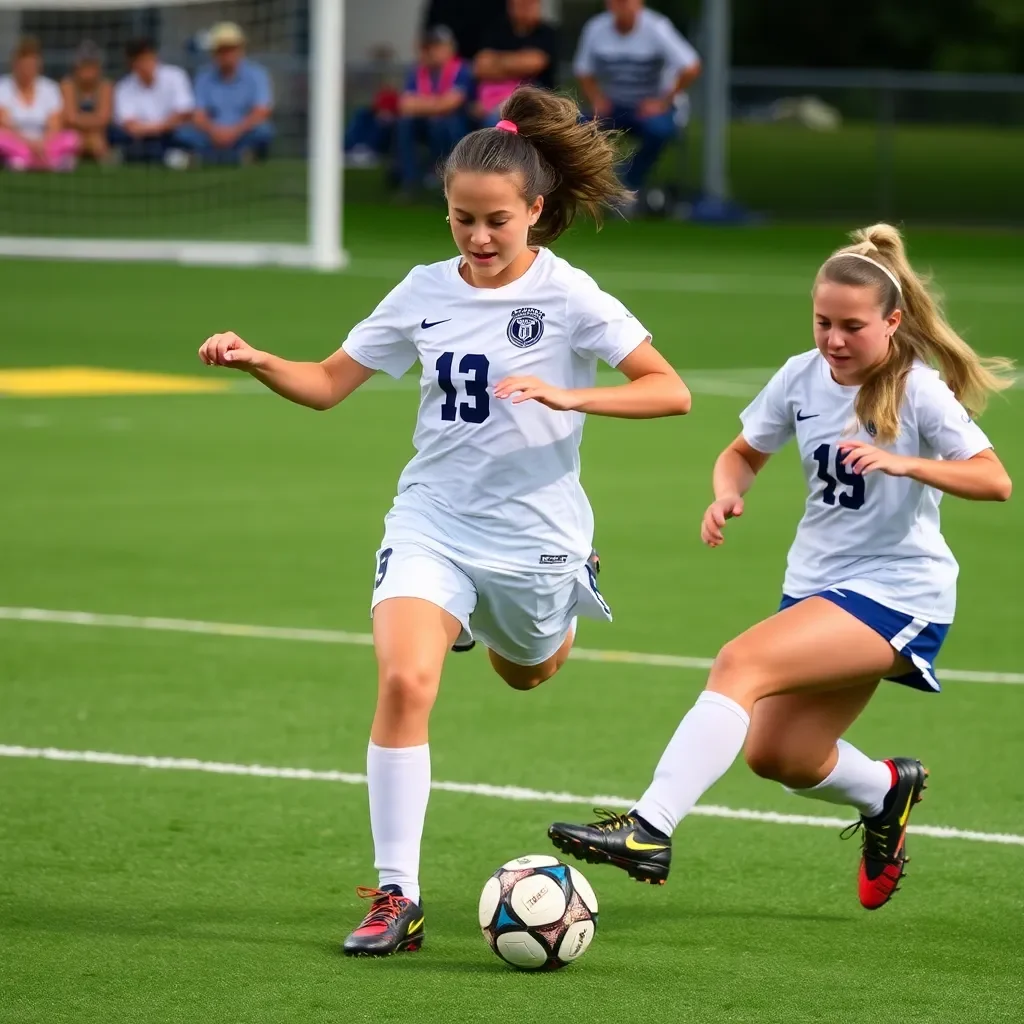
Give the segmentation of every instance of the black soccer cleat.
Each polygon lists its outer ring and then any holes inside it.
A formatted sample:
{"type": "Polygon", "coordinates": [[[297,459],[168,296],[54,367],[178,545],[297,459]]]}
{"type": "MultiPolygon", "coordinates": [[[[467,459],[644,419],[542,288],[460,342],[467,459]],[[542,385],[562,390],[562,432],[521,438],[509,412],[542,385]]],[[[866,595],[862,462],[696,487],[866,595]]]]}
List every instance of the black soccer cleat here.
{"type": "Polygon", "coordinates": [[[370,911],[359,926],[344,940],[343,951],[346,956],[388,956],[398,952],[419,950],[424,940],[424,915],[422,907],[401,894],[401,890],[396,886],[388,886],[383,889],[357,887],[357,893],[361,898],[373,900],[370,911]]]}
{"type": "Polygon", "coordinates": [[[929,774],[919,761],[909,758],[894,758],[886,762],[891,768],[895,781],[885,799],[882,812],[874,818],[862,816],[860,820],[842,832],[843,838],[850,838],[863,828],[862,855],[858,876],[858,893],[862,907],[871,910],[878,909],[886,904],[898,890],[899,883],[905,874],[906,857],[905,840],[909,819],[913,806],[921,801],[929,774]]]}
{"type": "Polygon", "coordinates": [[[598,821],[580,826],[557,822],[549,827],[548,836],[556,847],[565,853],[592,864],[611,864],[624,870],[635,880],[652,884],[664,884],[668,876],[671,859],[671,840],[663,835],[654,835],[633,813],[623,815],[597,808],[598,821]]]}

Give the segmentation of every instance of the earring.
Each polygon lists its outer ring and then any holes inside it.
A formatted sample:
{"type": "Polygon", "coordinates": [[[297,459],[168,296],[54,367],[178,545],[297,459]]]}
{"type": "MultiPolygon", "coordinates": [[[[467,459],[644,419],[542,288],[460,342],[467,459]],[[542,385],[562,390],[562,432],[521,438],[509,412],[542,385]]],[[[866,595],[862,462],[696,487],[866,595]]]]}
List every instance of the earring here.
{"type": "Polygon", "coordinates": [[[450,224],[450,215],[446,215],[445,219],[446,223],[450,224]]]}

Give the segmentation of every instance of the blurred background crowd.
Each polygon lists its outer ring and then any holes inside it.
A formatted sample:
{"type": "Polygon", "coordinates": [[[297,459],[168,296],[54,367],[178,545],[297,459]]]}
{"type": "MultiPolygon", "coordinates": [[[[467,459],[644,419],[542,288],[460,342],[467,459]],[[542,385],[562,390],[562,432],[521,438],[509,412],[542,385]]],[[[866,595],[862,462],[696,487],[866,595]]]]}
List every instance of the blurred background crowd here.
{"type": "MultiPolygon", "coordinates": [[[[732,0],[728,108],[733,185],[747,206],[769,210],[804,199],[809,211],[843,212],[840,195],[882,217],[900,213],[896,192],[927,210],[930,196],[971,219],[1003,207],[1015,222],[1024,211],[1014,181],[1024,158],[1024,5],[1017,0],[912,0],[847,9],[801,0],[732,0]],[[759,125],[794,126],[800,134],[765,136],[759,125]],[[812,140],[831,136],[831,147],[812,140]]],[[[700,150],[707,121],[702,106],[710,0],[380,0],[372,5],[349,1],[346,5],[344,162],[350,171],[372,170],[396,203],[438,198],[434,167],[464,133],[497,122],[502,101],[522,82],[573,93],[584,114],[624,132],[623,177],[638,196],[636,214],[694,210],[701,196],[700,150]]],[[[78,18],[40,8],[0,8],[0,44],[10,55],[8,72],[0,78],[0,164],[8,171],[69,172],[87,163],[107,168],[129,162],[186,171],[207,165],[238,166],[304,158],[308,108],[309,0],[206,2],[106,10],[78,18]]]]}

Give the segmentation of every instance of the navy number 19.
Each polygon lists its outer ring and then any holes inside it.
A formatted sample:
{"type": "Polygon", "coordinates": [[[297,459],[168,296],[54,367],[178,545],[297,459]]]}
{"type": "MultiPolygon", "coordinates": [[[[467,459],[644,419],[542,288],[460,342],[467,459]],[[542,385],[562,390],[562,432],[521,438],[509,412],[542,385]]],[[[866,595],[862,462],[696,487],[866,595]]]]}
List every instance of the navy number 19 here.
{"type": "Polygon", "coordinates": [[[865,482],[863,476],[853,473],[843,465],[844,453],[837,449],[835,453],[834,462],[835,477],[828,471],[833,460],[831,448],[828,444],[821,444],[813,453],[813,457],[818,463],[818,476],[826,485],[821,498],[828,505],[835,505],[837,500],[837,482],[845,485],[850,490],[838,492],[838,501],[841,507],[853,510],[861,508],[865,501],[865,482]]]}

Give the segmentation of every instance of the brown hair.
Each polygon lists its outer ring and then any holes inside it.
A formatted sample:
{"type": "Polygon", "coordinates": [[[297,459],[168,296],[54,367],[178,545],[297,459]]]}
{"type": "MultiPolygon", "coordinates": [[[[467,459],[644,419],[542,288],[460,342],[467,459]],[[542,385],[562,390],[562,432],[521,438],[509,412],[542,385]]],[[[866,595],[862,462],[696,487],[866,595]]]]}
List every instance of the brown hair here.
{"type": "Polygon", "coordinates": [[[946,320],[937,296],[931,291],[929,279],[916,272],[909,262],[901,232],[892,225],[881,223],[852,232],[853,244],[838,250],[820,269],[817,280],[876,289],[883,317],[889,317],[898,307],[902,314],[900,325],[891,337],[888,359],[861,385],[854,408],[860,424],[873,424],[878,441],[884,445],[896,439],[900,431],[900,410],[905,392],[907,377],[916,358],[939,369],[949,388],[972,416],[984,411],[989,395],[1013,386],[1013,360],[980,357],[946,320]],[[869,257],[889,270],[899,282],[899,289],[884,271],[850,253],[869,257]]]}
{"type": "Polygon", "coordinates": [[[612,133],[602,132],[594,121],[582,122],[578,107],[571,99],[529,86],[519,88],[502,104],[502,118],[516,124],[517,132],[487,127],[462,138],[444,164],[442,175],[446,189],[455,173],[464,171],[522,176],[522,196],[528,204],[544,195],[544,208],[529,237],[530,244],[548,245],[565,232],[579,213],[586,213],[600,224],[602,209],[626,202],[632,195],[620,182],[614,169],[617,159],[612,133]]]}
{"type": "Polygon", "coordinates": [[[18,60],[22,58],[31,56],[42,57],[42,50],[40,42],[36,37],[27,36],[20,39],[12,54],[13,60],[18,60]]]}

